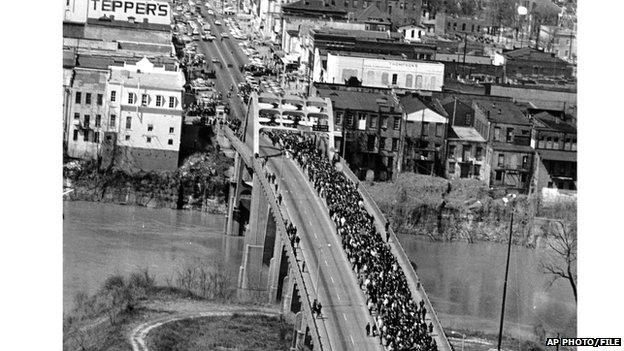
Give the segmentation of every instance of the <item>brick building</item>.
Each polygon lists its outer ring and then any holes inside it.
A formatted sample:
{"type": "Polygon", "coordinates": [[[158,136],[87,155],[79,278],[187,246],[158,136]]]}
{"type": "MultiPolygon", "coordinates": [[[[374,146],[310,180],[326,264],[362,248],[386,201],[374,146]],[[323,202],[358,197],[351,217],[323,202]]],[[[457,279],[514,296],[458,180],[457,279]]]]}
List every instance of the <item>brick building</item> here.
{"type": "Polygon", "coordinates": [[[392,179],[400,172],[402,113],[401,107],[388,89],[378,89],[347,87],[333,84],[325,84],[315,83],[313,88],[317,96],[331,98],[334,115],[334,130],[342,135],[335,140],[335,147],[346,160],[355,174],[362,180],[366,178],[368,173],[373,173],[374,179],[383,181],[392,179]]]}
{"type": "Polygon", "coordinates": [[[535,179],[535,190],[540,191],[544,188],[553,188],[565,190],[576,190],[577,174],[577,130],[575,126],[557,117],[545,112],[534,115],[534,126],[532,143],[536,150],[535,179]]]}
{"type": "Polygon", "coordinates": [[[568,78],[572,78],[574,73],[574,69],[572,65],[556,56],[555,54],[537,50],[527,47],[519,49],[504,51],[506,76],[511,78],[515,77],[524,76],[561,77],[568,78]]]}
{"type": "Polygon", "coordinates": [[[476,98],[472,101],[475,112],[475,120],[482,120],[486,119],[489,123],[488,131],[487,162],[490,166],[490,187],[501,192],[511,192],[528,193],[531,182],[533,168],[534,150],[531,146],[531,136],[532,126],[530,121],[510,99],[492,98],[476,98]]]}
{"type": "Polygon", "coordinates": [[[448,147],[445,162],[445,177],[451,179],[470,178],[480,180],[489,185],[490,171],[490,164],[486,161],[492,157],[488,153],[487,143],[489,122],[484,114],[475,114],[475,108],[473,108],[471,100],[467,100],[461,99],[456,96],[448,96],[441,102],[450,119],[451,123],[448,133],[447,141],[448,147]]]}

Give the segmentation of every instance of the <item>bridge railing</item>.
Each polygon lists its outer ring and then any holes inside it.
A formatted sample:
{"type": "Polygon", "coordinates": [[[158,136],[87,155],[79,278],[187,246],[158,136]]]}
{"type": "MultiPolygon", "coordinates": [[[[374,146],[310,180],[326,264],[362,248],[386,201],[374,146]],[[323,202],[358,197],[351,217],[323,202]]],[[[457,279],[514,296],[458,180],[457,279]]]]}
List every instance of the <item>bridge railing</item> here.
{"type": "MultiPolygon", "coordinates": [[[[432,305],[418,276],[413,268],[409,259],[393,230],[389,227],[388,234],[391,239],[389,242],[391,250],[405,274],[413,296],[421,295],[428,313],[431,315],[431,321],[438,338],[437,344],[439,350],[448,351],[453,350],[444,332],[438,317],[432,305]]],[[[362,197],[366,209],[374,216],[378,230],[381,234],[387,220],[382,212],[368,191],[364,186],[359,186],[358,189],[362,197]]],[[[354,183],[360,183],[359,179],[353,173],[344,159],[340,158],[343,173],[354,183]]]]}
{"type": "Polygon", "coordinates": [[[309,299],[311,295],[308,291],[303,275],[297,263],[297,259],[294,253],[294,249],[288,237],[282,212],[277,202],[277,200],[264,174],[262,166],[258,159],[254,158],[251,152],[251,149],[236,137],[229,127],[224,126],[225,136],[231,141],[232,145],[240,155],[245,163],[251,166],[261,184],[263,192],[269,201],[270,206],[274,216],[280,216],[276,223],[277,229],[287,249],[287,254],[289,261],[295,265],[295,280],[297,284],[303,291],[306,303],[302,303],[303,309],[305,313],[313,324],[313,328],[310,328],[313,340],[316,340],[319,350],[324,350],[316,320],[312,313],[312,305],[309,299]]]}

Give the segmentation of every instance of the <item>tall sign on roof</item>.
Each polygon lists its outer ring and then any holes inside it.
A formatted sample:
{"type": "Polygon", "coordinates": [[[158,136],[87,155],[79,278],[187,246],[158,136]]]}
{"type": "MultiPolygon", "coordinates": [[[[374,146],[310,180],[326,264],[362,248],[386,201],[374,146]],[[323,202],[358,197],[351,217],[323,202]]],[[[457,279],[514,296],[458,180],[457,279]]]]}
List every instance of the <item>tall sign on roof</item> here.
{"type": "Polygon", "coordinates": [[[171,11],[169,3],[165,1],[147,0],[88,0],[88,18],[99,19],[103,17],[121,21],[145,22],[149,23],[171,25],[171,11]]]}

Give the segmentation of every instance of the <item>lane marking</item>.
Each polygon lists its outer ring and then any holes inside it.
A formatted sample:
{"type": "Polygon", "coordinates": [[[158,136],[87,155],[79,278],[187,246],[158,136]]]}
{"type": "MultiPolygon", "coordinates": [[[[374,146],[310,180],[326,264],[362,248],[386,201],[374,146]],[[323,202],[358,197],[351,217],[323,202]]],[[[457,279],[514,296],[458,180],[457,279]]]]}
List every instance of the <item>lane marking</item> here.
{"type": "Polygon", "coordinates": [[[330,281],[331,279],[332,283],[336,283],[334,281],[333,276],[330,276],[330,281]]]}
{"type": "Polygon", "coordinates": [[[354,345],[354,341],[351,335],[349,335],[350,339],[352,344],[354,345]]]}
{"type": "Polygon", "coordinates": [[[328,265],[328,263],[326,259],[324,259],[324,261],[326,265],[327,267],[328,265]]]}
{"type": "Polygon", "coordinates": [[[339,300],[341,300],[340,296],[337,292],[336,294],[339,300]]]}
{"type": "Polygon", "coordinates": [[[343,313],[343,317],[345,321],[347,321],[347,317],[346,317],[345,313],[343,313]]]}

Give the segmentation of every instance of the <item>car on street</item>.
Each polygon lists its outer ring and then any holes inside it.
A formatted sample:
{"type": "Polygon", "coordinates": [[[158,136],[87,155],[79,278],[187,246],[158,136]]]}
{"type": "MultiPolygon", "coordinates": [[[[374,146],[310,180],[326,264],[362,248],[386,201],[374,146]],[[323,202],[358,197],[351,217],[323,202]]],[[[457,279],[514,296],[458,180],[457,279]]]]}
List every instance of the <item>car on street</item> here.
{"type": "Polygon", "coordinates": [[[228,63],[227,66],[229,68],[233,68],[233,64],[232,63],[228,63]]]}
{"type": "Polygon", "coordinates": [[[229,38],[229,35],[226,33],[222,33],[221,35],[222,39],[225,38],[229,38]]]}
{"type": "Polygon", "coordinates": [[[212,16],[214,15],[214,11],[212,10],[208,10],[208,14],[212,16]]]}
{"type": "Polygon", "coordinates": [[[213,23],[215,23],[215,25],[221,26],[222,24],[222,22],[218,20],[217,20],[213,23]]]}
{"type": "Polygon", "coordinates": [[[221,63],[219,59],[218,58],[214,58],[210,61],[212,61],[212,63],[219,64],[221,63]]]}

